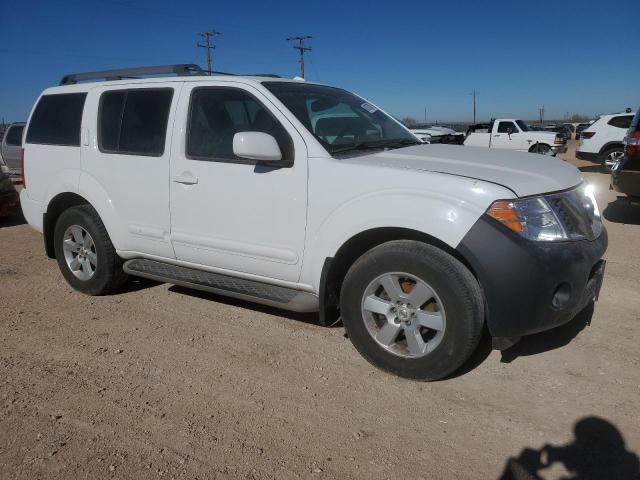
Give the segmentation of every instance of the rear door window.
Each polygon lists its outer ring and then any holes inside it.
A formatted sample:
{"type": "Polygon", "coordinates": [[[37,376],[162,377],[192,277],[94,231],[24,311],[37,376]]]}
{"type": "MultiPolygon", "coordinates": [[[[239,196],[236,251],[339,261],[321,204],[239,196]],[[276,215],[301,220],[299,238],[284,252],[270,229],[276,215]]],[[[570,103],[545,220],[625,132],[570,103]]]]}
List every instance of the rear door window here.
{"type": "Polygon", "coordinates": [[[80,131],[86,92],[78,93],[43,95],[38,103],[30,121],[27,133],[26,143],[71,146],[80,146],[80,131]]]}
{"type": "Polygon", "coordinates": [[[9,129],[6,135],[6,140],[5,140],[8,145],[15,146],[22,146],[22,138],[24,126],[13,126],[9,128],[9,129]]]}
{"type": "Polygon", "coordinates": [[[168,119],[174,89],[165,88],[163,89],[141,89],[112,91],[106,92],[102,95],[100,104],[98,136],[99,145],[101,152],[152,156],[161,156],[164,152],[168,119]]]}

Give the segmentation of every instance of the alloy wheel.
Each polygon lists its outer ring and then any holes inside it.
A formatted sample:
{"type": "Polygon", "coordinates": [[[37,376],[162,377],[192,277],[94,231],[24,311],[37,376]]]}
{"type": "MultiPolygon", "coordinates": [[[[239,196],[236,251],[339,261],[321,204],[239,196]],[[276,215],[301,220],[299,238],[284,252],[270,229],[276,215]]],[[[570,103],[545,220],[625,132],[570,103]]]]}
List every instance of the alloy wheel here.
{"type": "Polygon", "coordinates": [[[385,273],[373,280],[366,288],[363,296],[361,308],[364,321],[368,332],[379,345],[394,355],[406,358],[416,358],[423,357],[434,351],[444,336],[446,323],[444,307],[436,292],[424,281],[413,275],[401,272],[385,273]]]}
{"type": "Polygon", "coordinates": [[[619,160],[624,156],[624,152],[616,150],[611,152],[606,156],[605,160],[605,164],[606,168],[610,171],[619,160]]]}
{"type": "Polygon", "coordinates": [[[83,227],[76,225],[72,225],[66,229],[63,238],[63,249],[64,255],[67,265],[72,273],[80,280],[86,281],[93,277],[96,271],[98,263],[97,253],[94,242],[90,234],[83,227]]]}

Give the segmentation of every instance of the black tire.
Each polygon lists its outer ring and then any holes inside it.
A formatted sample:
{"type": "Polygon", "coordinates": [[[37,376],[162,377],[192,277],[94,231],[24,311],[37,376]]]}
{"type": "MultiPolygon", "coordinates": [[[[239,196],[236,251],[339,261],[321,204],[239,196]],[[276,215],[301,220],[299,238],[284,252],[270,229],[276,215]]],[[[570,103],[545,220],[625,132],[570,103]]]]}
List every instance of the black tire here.
{"type": "Polygon", "coordinates": [[[83,205],[68,209],[61,214],[56,223],[54,233],[54,245],[56,260],[65,279],[74,289],[89,295],[104,295],[119,289],[126,281],[128,277],[122,268],[123,262],[117,254],[111,242],[105,227],[95,209],[89,205],[83,205]],[[81,280],[74,275],[66,261],[63,249],[63,244],[65,231],[72,225],[78,225],[91,235],[98,260],[94,275],[87,280],[81,280]]]}
{"type": "Polygon", "coordinates": [[[552,148],[548,145],[544,144],[536,144],[530,148],[529,152],[532,153],[545,154],[546,156],[551,149],[552,148]]]}
{"type": "Polygon", "coordinates": [[[601,169],[602,173],[610,174],[613,167],[606,164],[609,155],[617,153],[624,154],[624,146],[615,146],[609,148],[602,153],[601,160],[601,169]]]}
{"type": "Polygon", "coordinates": [[[343,324],[355,348],[372,364],[390,373],[406,378],[431,381],[444,378],[462,366],[476,349],[482,336],[484,319],[484,302],[480,288],[474,276],[460,261],[437,247],[415,241],[402,240],[387,242],[367,252],[354,263],[347,273],[342,286],[340,302],[343,324]],[[390,352],[377,343],[367,329],[361,307],[366,288],[375,278],[390,272],[405,272],[423,280],[437,292],[446,312],[446,326],[443,337],[433,351],[422,357],[416,358],[402,357],[390,352]]]}

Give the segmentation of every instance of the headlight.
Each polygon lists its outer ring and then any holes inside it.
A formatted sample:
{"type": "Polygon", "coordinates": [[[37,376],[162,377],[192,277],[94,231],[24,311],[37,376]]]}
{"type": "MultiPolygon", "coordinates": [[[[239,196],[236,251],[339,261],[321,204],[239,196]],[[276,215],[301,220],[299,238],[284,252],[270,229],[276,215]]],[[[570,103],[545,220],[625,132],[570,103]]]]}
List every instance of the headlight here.
{"type": "Polygon", "coordinates": [[[602,224],[592,185],[588,185],[570,191],[554,194],[517,200],[502,200],[494,202],[486,213],[520,235],[529,240],[535,241],[592,240],[598,237],[602,231],[602,224]]]}

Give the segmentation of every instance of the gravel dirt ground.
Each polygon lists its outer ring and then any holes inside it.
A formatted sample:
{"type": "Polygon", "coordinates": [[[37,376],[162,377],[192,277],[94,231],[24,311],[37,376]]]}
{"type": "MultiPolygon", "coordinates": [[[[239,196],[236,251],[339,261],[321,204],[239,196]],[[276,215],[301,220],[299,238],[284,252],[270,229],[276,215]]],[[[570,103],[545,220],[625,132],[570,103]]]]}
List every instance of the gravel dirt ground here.
{"type": "Polygon", "coordinates": [[[638,345],[640,322],[640,207],[628,206],[608,189],[608,179],[591,164],[575,161],[570,151],[568,156],[596,186],[610,239],[606,277],[599,302],[566,327],[527,338],[505,353],[490,350],[486,342],[468,365],[450,380],[422,384],[393,377],[371,367],[352,347],[342,328],[320,328],[314,315],[297,315],[149,281],[133,281],[125,292],[107,297],[88,297],[74,291],[64,282],[55,262],[44,256],[41,235],[19,220],[0,223],[0,479],[110,478],[278,478],[413,478],[500,479],[510,458],[542,478],[632,478],[640,446],[640,352],[638,345]]]}

